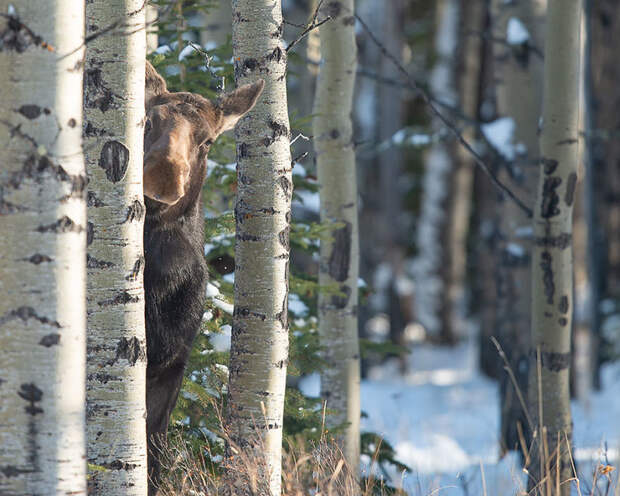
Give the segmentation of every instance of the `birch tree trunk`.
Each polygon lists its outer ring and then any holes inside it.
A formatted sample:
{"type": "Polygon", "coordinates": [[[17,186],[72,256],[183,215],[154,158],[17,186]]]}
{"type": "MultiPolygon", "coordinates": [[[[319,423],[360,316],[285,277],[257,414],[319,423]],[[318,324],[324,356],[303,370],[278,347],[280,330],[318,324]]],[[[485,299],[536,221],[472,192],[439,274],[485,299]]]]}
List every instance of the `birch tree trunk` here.
{"type": "Polygon", "coordinates": [[[86,211],[85,194],[86,180],[82,155],[82,73],[80,63],[84,54],[84,3],[71,0],[34,0],[23,2],[0,1],[0,72],[2,100],[0,111],[0,364],[0,493],[4,496],[62,494],[86,495],[84,399],[86,331],[85,284],[86,211]]]}
{"type": "Polygon", "coordinates": [[[105,2],[87,3],[87,35],[96,34],[99,29],[118,21],[119,29],[112,34],[94,38],[88,45],[85,72],[85,124],[84,131],[88,179],[89,232],[87,261],[88,279],[88,330],[87,425],[89,463],[110,469],[92,471],[89,480],[89,495],[145,495],[147,491],[147,476],[145,408],[146,354],[143,276],[143,220],[145,212],[142,189],[144,115],[145,33],[145,11],[142,0],[110,0],[105,2]]]}
{"type": "Polygon", "coordinates": [[[330,409],[334,409],[337,413],[329,418],[329,427],[348,423],[341,443],[346,460],[355,474],[359,465],[360,447],[360,363],[357,314],[358,300],[359,240],[356,167],[351,116],[357,60],[355,33],[354,0],[342,0],[328,3],[322,10],[322,17],[331,16],[332,20],[320,27],[322,63],[318,80],[314,112],[313,129],[321,203],[321,223],[334,225],[331,240],[322,240],[320,250],[319,283],[321,287],[339,286],[340,295],[319,292],[319,333],[326,363],[321,372],[321,395],[330,409]]]}
{"type": "Polygon", "coordinates": [[[149,3],[146,7],[146,49],[148,54],[154,51],[158,48],[159,37],[158,32],[158,9],[156,5],[149,3]]]}
{"type": "MultiPolygon", "coordinates": [[[[445,327],[441,314],[445,304],[445,284],[442,274],[442,269],[447,252],[444,242],[445,233],[448,226],[448,196],[453,168],[453,160],[445,143],[436,143],[427,155],[423,183],[423,197],[417,235],[418,254],[414,264],[414,269],[417,280],[415,301],[417,318],[430,334],[441,338],[443,342],[454,342],[456,338],[450,327],[445,327]]],[[[454,82],[455,59],[454,54],[458,44],[459,4],[458,0],[440,0],[436,3],[437,29],[435,36],[435,49],[437,56],[437,61],[432,71],[430,81],[434,96],[448,103],[455,102],[457,93],[454,82]]],[[[438,128],[442,125],[435,119],[433,127],[438,128]]]]}
{"type": "MultiPolygon", "coordinates": [[[[560,481],[565,481],[573,475],[565,435],[570,441],[572,432],[570,406],[569,377],[573,299],[572,216],[579,157],[580,78],[581,46],[580,38],[581,0],[549,0],[545,46],[543,108],[543,121],[540,139],[541,158],[539,183],[534,215],[534,243],[532,271],[532,363],[530,369],[530,398],[539,429],[539,438],[547,438],[548,452],[540,442],[530,469],[536,481],[548,474],[553,482],[556,465],[560,466],[560,481]],[[554,453],[557,447],[560,451],[559,461],[554,453]]],[[[570,495],[570,483],[566,483],[552,494],[570,495]]]]}
{"type": "Polygon", "coordinates": [[[271,494],[280,495],[281,477],[281,455],[283,412],[288,352],[288,285],[292,184],[289,124],[286,87],[286,57],[281,36],[283,19],[280,0],[233,0],[233,49],[236,83],[240,85],[263,78],[266,84],[262,95],[255,107],[236,127],[238,192],[235,210],[236,217],[235,274],[235,305],[231,347],[227,425],[235,442],[242,446],[252,445],[256,435],[262,436],[261,449],[268,464],[271,494]]]}
{"type": "MultiPolygon", "coordinates": [[[[513,157],[503,157],[507,166],[502,167],[501,180],[529,205],[534,203],[539,174],[537,163],[539,156],[538,132],[543,90],[543,61],[539,51],[544,46],[544,22],[547,0],[507,3],[502,0],[494,0],[492,6],[492,28],[494,38],[507,40],[508,44],[494,43],[494,69],[498,118],[511,118],[515,124],[512,145],[520,151],[513,157]],[[514,35],[517,25],[526,30],[520,39],[514,35]]],[[[532,231],[531,220],[512,202],[502,198],[500,206],[499,242],[497,264],[497,305],[496,336],[502,346],[521,392],[525,395],[528,389],[529,357],[530,348],[532,231]]],[[[526,435],[530,429],[524,409],[508,374],[503,370],[499,377],[501,410],[500,447],[501,455],[510,450],[521,452],[518,424],[526,435]]]]}

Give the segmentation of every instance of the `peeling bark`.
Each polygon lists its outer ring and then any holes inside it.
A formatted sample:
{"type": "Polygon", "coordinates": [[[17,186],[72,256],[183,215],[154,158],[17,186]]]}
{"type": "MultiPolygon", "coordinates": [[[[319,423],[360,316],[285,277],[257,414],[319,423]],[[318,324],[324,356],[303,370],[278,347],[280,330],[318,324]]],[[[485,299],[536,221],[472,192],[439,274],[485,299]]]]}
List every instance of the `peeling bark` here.
{"type": "Polygon", "coordinates": [[[95,34],[99,28],[120,17],[126,33],[98,37],[89,42],[86,59],[85,110],[85,143],[89,193],[88,298],[88,356],[87,397],[88,417],[87,426],[89,463],[111,469],[106,471],[92,471],[89,480],[89,494],[98,495],[120,494],[142,496],[147,494],[147,475],[145,409],[146,351],[143,281],[143,222],[145,210],[142,191],[144,115],[145,33],[145,5],[143,0],[113,0],[87,3],[87,35],[95,34]],[[89,129],[98,129],[99,133],[88,133],[89,129]]]}
{"type": "Polygon", "coordinates": [[[84,3],[67,0],[46,0],[15,2],[0,0],[0,74],[3,105],[0,109],[0,289],[0,446],[0,494],[8,496],[55,494],[86,495],[85,400],[84,396],[86,327],[85,288],[85,266],[86,218],[85,177],[81,137],[82,103],[81,99],[82,73],[76,70],[84,56],[84,3]]]}

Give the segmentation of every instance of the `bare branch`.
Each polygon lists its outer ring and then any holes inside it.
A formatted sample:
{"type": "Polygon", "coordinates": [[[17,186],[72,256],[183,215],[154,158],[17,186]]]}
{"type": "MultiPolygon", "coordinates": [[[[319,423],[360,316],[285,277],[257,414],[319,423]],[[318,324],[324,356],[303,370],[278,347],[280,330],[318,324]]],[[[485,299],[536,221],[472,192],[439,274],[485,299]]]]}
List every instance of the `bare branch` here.
{"type": "MultiPolygon", "coordinates": [[[[331,16],[327,16],[326,18],[321,21],[317,21],[320,9],[322,5],[324,0],[320,0],[319,4],[317,6],[310,22],[306,25],[304,30],[299,35],[299,36],[288,45],[285,50],[287,52],[290,50],[300,41],[312,31],[332,19],[331,16]]],[[[291,23],[287,23],[287,24],[295,25],[291,23]]]]}
{"type": "Polygon", "coordinates": [[[451,132],[473,158],[475,162],[490,179],[493,184],[504,194],[508,196],[530,219],[533,215],[533,211],[522,201],[506,186],[502,183],[486,164],[482,158],[467,141],[453,123],[441,113],[428,94],[421,85],[414,79],[410,75],[395,56],[389,52],[364,21],[363,21],[356,12],[354,15],[368,34],[370,38],[383,54],[387,58],[393,63],[401,74],[406,78],[407,86],[419,94],[423,100],[433,113],[451,132]]]}

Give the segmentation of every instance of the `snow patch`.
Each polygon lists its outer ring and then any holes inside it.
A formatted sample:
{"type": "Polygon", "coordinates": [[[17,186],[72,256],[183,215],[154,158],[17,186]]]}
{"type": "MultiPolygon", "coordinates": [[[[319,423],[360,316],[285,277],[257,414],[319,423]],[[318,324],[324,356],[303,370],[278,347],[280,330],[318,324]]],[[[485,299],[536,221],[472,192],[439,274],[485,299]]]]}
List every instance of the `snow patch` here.
{"type": "Polygon", "coordinates": [[[530,33],[524,25],[519,19],[515,17],[511,17],[508,21],[507,28],[507,42],[512,45],[521,45],[527,43],[530,39],[530,33]]]}
{"type": "Polygon", "coordinates": [[[484,124],[481,127],[483,134],[489,143],[506,159],[510,161],[514,160],[516,153],[515,147],[513,143],[513,139],[516,126],[515,121],[509,117],[502,117],[490,123],[484,124]]]}

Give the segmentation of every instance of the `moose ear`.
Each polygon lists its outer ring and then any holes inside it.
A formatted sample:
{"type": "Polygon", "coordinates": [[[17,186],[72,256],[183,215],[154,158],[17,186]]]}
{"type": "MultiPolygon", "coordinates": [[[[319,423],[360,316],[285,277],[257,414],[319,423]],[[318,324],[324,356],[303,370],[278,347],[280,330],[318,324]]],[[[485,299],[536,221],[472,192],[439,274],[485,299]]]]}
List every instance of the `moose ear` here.
{"type": "Polygon", "coordinates": [[[145,103],[148,107],[148,102],[155,97],[162,94],[167,93],[167,88],[164,80],[157,72],[151,63],[147,59],[145,70],[145,103]]]}
{"type": "Polygon", "coordinates": [[[226,95],[219,100],[218,106],[222,113],[222,121],[218,132],[221,133],[234,128],[239,119],[252,109],[264,89],[265,84],[264,80],[260,79],[253,83],[247,84],[226,95]]]}

